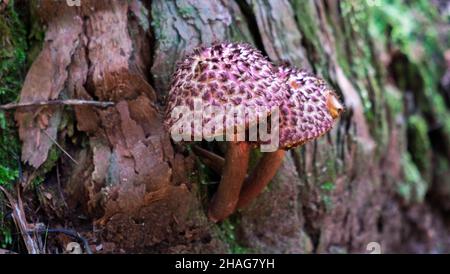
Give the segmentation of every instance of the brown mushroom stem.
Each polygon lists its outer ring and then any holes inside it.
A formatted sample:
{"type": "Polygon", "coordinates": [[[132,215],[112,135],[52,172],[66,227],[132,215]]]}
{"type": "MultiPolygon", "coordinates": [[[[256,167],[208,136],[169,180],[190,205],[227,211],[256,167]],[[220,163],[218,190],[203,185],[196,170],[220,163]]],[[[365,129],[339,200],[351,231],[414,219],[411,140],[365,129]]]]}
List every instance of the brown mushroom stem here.
{"type": "Polygon", "coordinates": [[[211,168],[214,171],[219,174],[222,174],[223,168],[225,164],[225,159],[222,157],[214,153],[204,149],[196,145],[192,147],[195,154],[200,157],[202,162],[207,166],[211,168]]]}
{"type": "Polygon", "coordinates": [[[215,222],[223,220],[234,212],[240,196],[241,189],[247,173],[247,171],[251,146],[247,143],[243,142],[230,142],[226,154],[225,161],[225,165],[223,168],[222,178],[217,191],[213,197],[208,213],[209,219],[215,222]]]}
{"type": "MultiPolygon", "coordinates": [[[[245,207],[260,194],[275,175],[284,158],[285,150],[279,150],[271,153],[265,153],[263,157],[262,157],[250,176],[246,179],[242,187],[239,200],[236,208],[239,209],[245,207]]],[[[201,159],[201,161],[216,172],[221,174],[225,163],[225,159],[214,153],[206,150],[198,146],[193,146],[194,151],[201,159]]]]}
{"type": "Polygon", "coordinates": [[[281,149],[274,152],[265,153],[256,166],[251,174],[242,187],[238,203],[236,208],[239,209],[246,207],[252,201],[260,194],[272,179],[275,175],[283,160],[286,151],[281,149]]]}

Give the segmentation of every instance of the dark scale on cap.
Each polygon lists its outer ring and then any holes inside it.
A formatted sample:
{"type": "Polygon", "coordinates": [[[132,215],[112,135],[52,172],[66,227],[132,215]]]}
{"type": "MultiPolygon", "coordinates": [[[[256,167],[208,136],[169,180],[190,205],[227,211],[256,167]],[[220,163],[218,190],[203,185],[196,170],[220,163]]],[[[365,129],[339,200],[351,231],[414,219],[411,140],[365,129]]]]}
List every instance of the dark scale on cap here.
{"type": "MultiPolygon", "coordinates": [[[[211,93],[209,92],[205,92],[202,97],[203,101],[209,101],[211,97],[211,93]]],[[[181,105],[181,99],[179,102],[177,99],[176,103],[177,105],[181,105]]]]}
{"type": "Polygon", "coordinates": [[[197,84],[197,85],[196,89],[200,91],[202,91],[204,89],[205,85],[203,84],[199,84],[201,83],[197,84]]]}
{"type": "Polygon", "coordinates": [[[213,71],[209,71],[208,74],[208,78],[213,79],[216,77],[214,72],[213,71]]]}
{"type": "Polygon", "coordinates": [[[229,95],[233,95],[236,91],[235,87],[231,87],[233,86],[229,87],[226,91],[228,96],[229,95]]]}
{"type": "Polygon", "coordinates": [[[222,91],[218,91],[216,94],[216,98],[220,99],[221,101],[225,98],[222,97],[224,97],[224,93],[222,91]]]}
{"type": "MultiPolygon", "coordinates": [[[[261,105],[266,110],[273,106],[279,106],[285,96],[281,89],[283,81],[277,74],[277,70],[259,51],[248,44],[230,43],[220,43],[207,48],[201,47],[196,49],[177,64],[177,68],[173,76],[176,81],[171,85],[166,106],[165,123],[170,129],[176,121],[171,116],[171,112],[175,107],[187,106],[193,110],[185,92],[186,84],[192,85],[203,104],[203,108],[213,105],[217,106],[225,110],[229,107],[242,106],[247,106],[246,112],[252,111],[261,105]]],[[[257,117],[253,115],[246,115],[244,120],[238,122],[246,126],[257,122],[257,117]]],[[[217,128],[222,129],[224,125],[216,125],[217,128]]],[[[203,119],[203,124],[207,123],[203,119]]]]}
{"type": "Polygon", "coordinates": [[[231,75],[233,80],[239,80],[241,77],[241,75],[237,73],[232,73],[231,75]]]}
{"type": "Polygon", "coordinates": [[[228,80],[228,74],[226,72],[222,72],[221,74],[220,72],[219,81],[223,82],[227,82],[228,80]]]}
{"type": "Polygon", "coordinates": [[[211,88],[213,90],[217,90],[219,86],[216,82],[211,82],[208,84],[209,88],[211,88]]]}
{"type": "Polygon", "coordinates": [[[208,78],[207,73],[203,73],[203,75],[202,73],[198,80],[199,82],[203,82],[207,81],[208,78]]]}
{"type": "Polygon", "coordinates": [[[234,98],[231,99],[235,105],[240,105],[242,101],[242,98],[238,97],[234,98]]]}

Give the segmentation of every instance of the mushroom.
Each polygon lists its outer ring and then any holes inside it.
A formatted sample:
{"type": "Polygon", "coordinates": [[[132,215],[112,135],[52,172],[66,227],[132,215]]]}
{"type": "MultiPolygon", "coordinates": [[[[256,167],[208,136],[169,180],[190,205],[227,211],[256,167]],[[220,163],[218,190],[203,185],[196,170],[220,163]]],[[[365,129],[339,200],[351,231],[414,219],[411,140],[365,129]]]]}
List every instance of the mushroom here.
{"type": "Polygon", "coordinates": [[[237,209],[244,207],[259,194],[274,176],[283,159],[286,149],[302,144],[323,134],[331,128],[333,120],[338,117],[343,108],[332,91],[328,89],[323,81],[303,71],[284,67],[276,68],[257,50],[248,44],[223,43],[196,49],[179,63],[173,77],[166,104],[165,123],[173,138],[177,134],[181,134],[190,141],[221,139],[225,133],[228,146],[224,159],[201,149],[196,150],[215,164],[217,170],[222,170],[222,177],[217,191],[212,198],[208,212],[208,217],[215,222],[225,219],[237,209]],[[261,144],[261,139],[249,141],[249,129],[262,123],[252,111],[256,109],[258,113],[267,113],[272,116],[273,107],[280,108],[279,129],[280,145],[277,151],[265,153],[250,176],[246,180],[250,149],[261,144]],[[243,115],[228,116],[217,119],[204,113],[196,117],[196,112],[198,101],[202,110],[210,107],[226,113],[230,108],[244,107],[243,115]],[[205,126],[210,126],[207,131],[203,130],[205,126]],[[228,131],[231,124],[232,130],[228,131]]]}
{"type": "Polygon", "coordinates": [[[344,109],[343,105],[339,101],[335,92],[329,88],[325,81],[304,70],[280,66],[278,70],[278,77],[283,80],[283,91],[286,91],[285,96],[285,100],[281,101],[280,108],[280,129],[279,127],[280,141],[279,148],[276,152],[266,153],[261,159],[249,178],[246,181],[241,190],[240,197],[237,205],[237,209],[246,207],[252,200],[256,198],[271,180],[281,164],[286,150],[302,145],[323,135],[331,129],[336,119],[340,116],[344,109]]]}

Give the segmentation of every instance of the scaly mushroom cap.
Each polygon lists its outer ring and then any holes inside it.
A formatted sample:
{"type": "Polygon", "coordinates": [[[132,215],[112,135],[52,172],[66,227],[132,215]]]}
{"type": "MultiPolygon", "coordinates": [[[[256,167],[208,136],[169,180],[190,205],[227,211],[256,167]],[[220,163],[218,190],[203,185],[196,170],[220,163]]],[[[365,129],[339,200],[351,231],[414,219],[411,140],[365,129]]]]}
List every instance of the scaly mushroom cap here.
{"type": "Polygon", "coordinates": [[[280,107],[280,148],[288,149],[305,143],[319,137],[329,131],[343,110],[343,106],[339,102],[336,95],[333,90],[328,87],[325,81],[303,70],[281,66],[278,70],[278,74],[280,78],[284,79],[285,86],[282,88],[288,90],[288,100],[283,101],[280,107]]]}
{"type": "MultiPolygon", "coordinates": [[[[201,100],[203,108],[210,106],[218,107],[223,111],[230,107],[242,106],[245,112],[245,118],[239,115],[234,122],[244,130],[256,122],[255,111],[269,111],[272,106],[278,106],[282,98],[279,91],[282,84],[281,80],[277,76],[276,69],[260,52],[248,44],[228,43],[220,43],[207,48],[203,47],[197,48],[177,64],[177,68],[174,74],[166,104],[165,123],[170,130],[180,117],[172,117],[172,111],[177,107],[186,106],[190,111],[194,110],[194,99],[201,100]]],[[[230,121],[219,122],[215,121],[213,127],[221,132],[230,121]]],[[[212,120],[203,112],[202,122],[203,126],[212,120]]]]}

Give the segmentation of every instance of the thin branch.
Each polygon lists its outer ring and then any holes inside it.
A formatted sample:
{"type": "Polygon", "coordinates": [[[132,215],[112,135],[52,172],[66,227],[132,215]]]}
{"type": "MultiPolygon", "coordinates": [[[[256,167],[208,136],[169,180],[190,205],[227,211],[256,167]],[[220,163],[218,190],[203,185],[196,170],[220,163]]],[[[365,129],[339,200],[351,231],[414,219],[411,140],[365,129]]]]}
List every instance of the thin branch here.
{"type": "Polygon", "coordinates": [[[115,105],[115,103],[114,102],[104,101],[97,101],[83,100],[73,99],[69,99],[67,100],[57,100],[43,101],[23,103],[11,103],[3,105],[0,105],[0,109],[5,110],[10,110],[19,108],[36,107],[46,106],[59,105],[82,106],[91,106],[103,108],[109,107],[115,105]]]}
{"type": "Polygon", "coordinates": [[[29,230],[28,233],[30,234],[39,233],[37,234],[56,233],[61,233],[71,237],[77,240],[82,242],[85,250],[87,254],[92,254],[92,251],[86,238],[82,237],[80,234],[73,230],[58,228],[54,229],[50,229],[46,228],[48,229],[41,229],[29,230]]]}
{"type": "Polygon", "coordinates": [[[60,164],[56,163],[56,173],[57,181],[58,191],[64,204],[67,209],[68,207],[68,205],[66,201],[63,193],[60,179],[59,165],[60,164]]]}
{"type": "Polygon", "coordinates": [[[26,220],[25,212],[23,208],[22,200],[20,198],[20,193],[18,190],[17,200],[13,198],[13,196],[6,190],[0,186],[0,191],[2,191],[6,197],[13,211],[12,213],[13,219],[17,226],[23,238],[24,242],[29,254],[38,254],[40,253],[37,242],[33,238],[31,234],[30,236],[27,232],[29,228],[29,224],[26,220]]]}
{"type": "Polygon", "coordinates": [[[202,148],[200,146],[194,145],[193,150],[196,155],[200,157],[201,161],[207,166],[213,169],[216,173],[221,174],[222,174],[223,168],[225,164],[225,159],[222,157],[212,152],[202,148]]]}
{"type": "Polygon", "coordinates": [[[80,164],[65,150],[64,149],[61,145],[59,145],[57,141],[48,134],[45,130],[40,130],[43,132],[44,132],[49,139],[68,157],[77,165],[80,164]]]}

